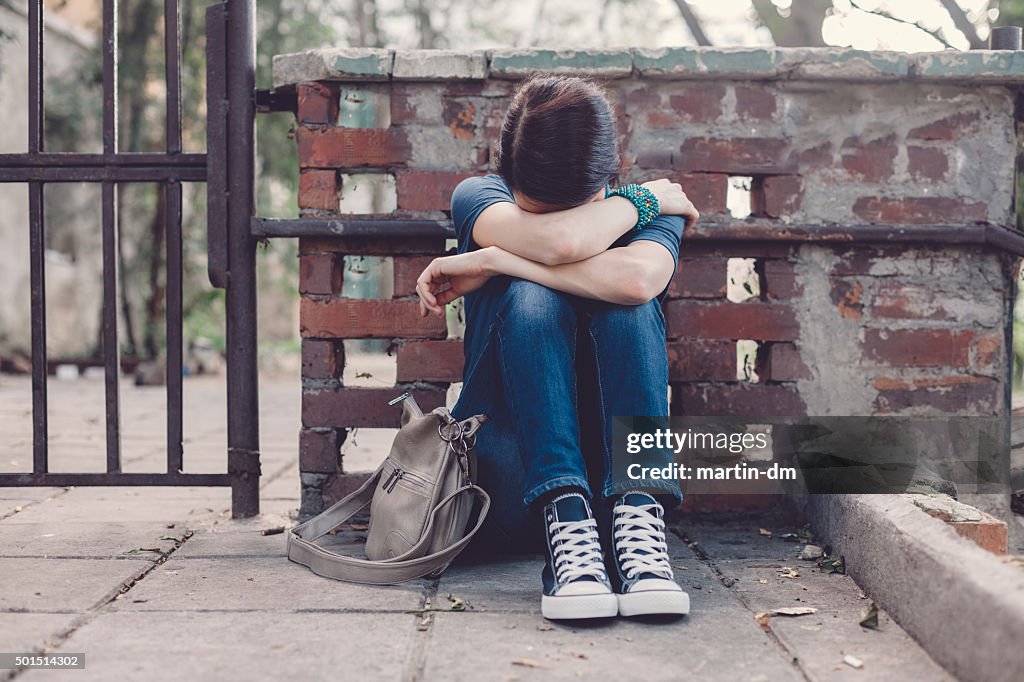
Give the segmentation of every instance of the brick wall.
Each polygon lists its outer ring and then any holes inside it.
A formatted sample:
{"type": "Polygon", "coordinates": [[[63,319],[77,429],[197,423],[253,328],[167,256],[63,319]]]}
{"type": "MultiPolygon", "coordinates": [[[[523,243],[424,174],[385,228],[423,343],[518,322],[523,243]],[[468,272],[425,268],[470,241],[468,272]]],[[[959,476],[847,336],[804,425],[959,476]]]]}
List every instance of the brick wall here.
{"type": "MultiPolygon", "coordinates": [[[[679,269],[665,304],[673,413],[699,415],[1005,414],[1009,355],[1007,325],[1012,288],[1011,255],[975,235],[1012,226],[1017,138],[1013,87],[1024,78],[1024,67],[995,53],[914,56],[837,50],[686,50],[581,52],[501,51],[487,54],[435,51],[321,50],[275,58],[275,84],[280,91],[296,91],[300,182],[298,200],[302,218],[346,218],[344,195],[354,172],[393,176],[393,218],[445,219],[452,189],[463,177],[491,171],[492,146],[516,80],[533,71],[587,74],[603,81],[617,110],[625,180],[642,181],[666,176],[679,180],[704,216],[703,226],[684,242],[679,269]],[[727,209],[733,177],[750,178],[750,216],[738,220],[727,209]],[[730,294],[730,259],[753,259],[746,301],[730,294]]],[[[300,240],[303,356],[303,421],[300,439],[305,513],[312,513],[352,487],[337,452],[349,428],[394,426],[398,411],[383,408],[386,400],[409,388],[426,408],[442,403],[448,384],[461,379],[461,344],[438,319],[419,319],[412,283],[430,258],[444,251],[443,239],[308,237],[300,240]],[[344,339],[387,338],[396,364],[396,387],[344,387],[344,339]],[[391,257],[393,297],[378,300],[343,297],[345,255],[391,257]]]]}

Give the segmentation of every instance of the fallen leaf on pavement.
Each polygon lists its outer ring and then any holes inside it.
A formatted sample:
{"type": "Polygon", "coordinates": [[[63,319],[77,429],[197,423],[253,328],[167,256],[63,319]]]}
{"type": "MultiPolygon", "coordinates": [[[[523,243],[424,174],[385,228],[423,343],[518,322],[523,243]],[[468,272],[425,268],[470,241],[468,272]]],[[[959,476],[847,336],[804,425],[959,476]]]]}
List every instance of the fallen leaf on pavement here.
{"type": "Polygon", "coordinates": [[[448,595],[448,599],[451,605],[450,608],[451,611],[463,611],[472,607],[469,602],[453,594],[449,593],[448,595]]]}
{"type": "Polygon", "coordinates": [[[768,629],[769,625],[769,614],[766,612],[759,612],[754,615],[754,619],[763,629],[768,629]]]}
{"type": "Polygon", "coordinates": [[[772,533],[768,530],[763,528],[759,528],[759,535],[765,537],[772,537],[772,533]]]}
{"type": "Polygon", "coordinates": [[[878,609],[876,604],[872,600],[861,614],[859,623],[862,627],[875,630],[879,629],[878,609]]]}
{"type": "Polygon", "coordinates": [[[529,659],[516,659],[510,662],[513,665],[524,667],[533,668],[542,668],[542,666],[536,661],[529,659]]]}
{"type": "Polygon", "coordinates": [[[552,631],[556,628],[548,624],[541,624],[537,626],[537,630],[540,631],[552,631]]]}
{"type": "Polygon", "coordinates": [[[571,654],[574,658],[581,659],[587,659],[587,655],[583,653],[577,652],[571,652],[571,654]]]}
{"type": "Polygon", "coordinates": [[[784,607],[775,609],[770,612],[770,615],[795,616],[811,615],[817,612],[817,609],[813,607],[784,607]]]}
{"type": "Polygon", "coordinates": [[[859,669],[863,668],[864,664],[862,660],[854,656],[850,655],[845,655],[842,661],[847,665],[855,669],[859,669]]]}
{"type": "Polygon", "coordinates": [[[780,576],[786,578],[796,578],[800,575],[797,569],[790,567],[784,567],[779,570],[780,576]]]}
{"type": "Polygon", "coordinates": [[[842,574],[846,573],[844,558],[842,555],[837,558],[823,558],[819,560],[818,567],[821,572],[842,574]]]}

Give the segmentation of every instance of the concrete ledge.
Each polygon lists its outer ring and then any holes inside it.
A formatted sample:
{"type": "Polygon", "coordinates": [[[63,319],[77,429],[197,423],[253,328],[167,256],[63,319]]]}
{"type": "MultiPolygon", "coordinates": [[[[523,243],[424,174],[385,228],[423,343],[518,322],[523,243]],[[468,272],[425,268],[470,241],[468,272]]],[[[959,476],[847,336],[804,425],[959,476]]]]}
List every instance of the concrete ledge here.
{"type": "Polygon", "coordinates": [[[1024,638],[1024,571],[1003,561],[961,537],[943,523],[931,517],[903,496],[825,495],[807,497],[808,510],[815,532],[826,539],[845,560],[847,569],[858,584],[925,648],[931,656],[958,678],[980,682],[1007,682],[1020,679],[1021,659],[1020,645],[1024,638]]]}
{"type": "Polygon", "coordinates": [[[488,78],[519,79],[535,72],[587,76],[612,80],[634,76],[659,79],[792,80],[858,82],[896,81],[1024,84],[1024,52],[975,50],[968,52],[952,51],[913,54],[834,48],[677,48],[595,49],[506,49],[487,51],[425,50],[388,50],[373,48],[324,48],[273,57],[273,80],[275,88],[286,88],[305,81],[330,80],[338,81],[484,79],[488,78]]]}

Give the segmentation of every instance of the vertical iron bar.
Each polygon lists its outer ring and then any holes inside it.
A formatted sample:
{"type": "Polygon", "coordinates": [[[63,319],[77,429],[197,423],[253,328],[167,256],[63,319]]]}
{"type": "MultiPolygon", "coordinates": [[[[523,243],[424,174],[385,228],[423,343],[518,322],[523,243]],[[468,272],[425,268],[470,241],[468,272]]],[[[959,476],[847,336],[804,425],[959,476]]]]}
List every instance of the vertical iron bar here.
{"type": "Polygon", "coordinates": [[[259,514],[259,477],[258,374],[256,344],[256,294],[255,241],[251,234],[249,224],[254,211],[254,176],[255,0],[233,0],[226,3],[228,23],[227,73],[232,75],[228,80],[228,259],[230,279],[226,297],[228,437],[228,469],[232,484],[232,514],[235,519],[259,514]]]}
{"type": "MultiPolygon", "coordinates": [[[[48,472],[48,423],[45,289],[45,237],[43,183],[30,182],[29,189],[31,347],[33,423],[33,472],[40,473],[48,472]]],[[[29,0],[29,74],[28,91],[29,115],[28,128],[29,132],[28,151],[31,155],[44,152],[43,59],[43,0],[29,0]]]]}
{"type": "Polygon", "coordinates": [[[167,427],[167,471],[171,473],[183,471],[183,283],[182,194],[182,184],[178,181],[171,181],[165,185],[166,260],[166,335],[167,427]]]}
{"type": "MultiPolygon", "coordinates": [[[[165,185],[166,267],[166,370],[167,392],[167,471],[171,473],[183,471],[183,246],[182,221],[182,184],[176,180],[165,185]]],[[[181,89],[180,6],[178,0],[164,0],[164,33],[166,97],[166,149],[169,155],[182,152],[181,109],[181,89]]]]}
{"type": "MultiPolygon", "coordinates": [[[[107,472],[121,471],[119,390],[120,356],[117,325],[118,252],[116,184],[106,180],[102,185],[102,239],[103,289],[102,330],[104,363],[105,367],[107,472]]],[[[117,61],[117,0],[104,0],[102,11],[103,53],[103,147],[105,155],[118,152],[117,61]]]]}

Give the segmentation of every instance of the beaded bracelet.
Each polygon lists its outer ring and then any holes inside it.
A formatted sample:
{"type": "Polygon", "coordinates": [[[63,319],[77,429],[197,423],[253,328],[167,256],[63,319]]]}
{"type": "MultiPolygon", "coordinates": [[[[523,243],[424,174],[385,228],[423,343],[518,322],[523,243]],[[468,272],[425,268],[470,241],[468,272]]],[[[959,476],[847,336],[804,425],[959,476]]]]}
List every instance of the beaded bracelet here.
{"type": "Polygon", "coordinates": [[[609,191],[608,196],[620,196],[630,201],[635,207],[638,213],[638,220],[633,230],[639,230],[660,214],[660,208],[657,198],[651,190],[638,184],[628,184],[609,191]]]}

